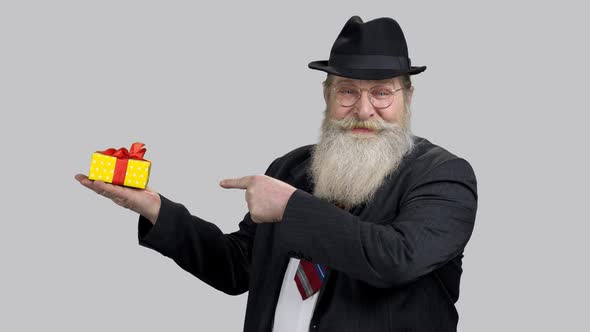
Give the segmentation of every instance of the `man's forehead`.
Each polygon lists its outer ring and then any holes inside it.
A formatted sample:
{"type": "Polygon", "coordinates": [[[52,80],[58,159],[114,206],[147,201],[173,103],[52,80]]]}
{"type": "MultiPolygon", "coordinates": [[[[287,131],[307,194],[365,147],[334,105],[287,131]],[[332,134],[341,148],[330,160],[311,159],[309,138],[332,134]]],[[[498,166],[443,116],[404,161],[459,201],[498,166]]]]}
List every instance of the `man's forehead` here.
{"type": "Polygon", "coordinates": [[[394,79],[390,78],[389,79],[377,80],[366,80],[354,79],[342,77],[337,77],[334,79],[334,83],[348,83],[359,84],[362,82],[368,82],[374,84],[383,84],[392,83],[394,79]]]}

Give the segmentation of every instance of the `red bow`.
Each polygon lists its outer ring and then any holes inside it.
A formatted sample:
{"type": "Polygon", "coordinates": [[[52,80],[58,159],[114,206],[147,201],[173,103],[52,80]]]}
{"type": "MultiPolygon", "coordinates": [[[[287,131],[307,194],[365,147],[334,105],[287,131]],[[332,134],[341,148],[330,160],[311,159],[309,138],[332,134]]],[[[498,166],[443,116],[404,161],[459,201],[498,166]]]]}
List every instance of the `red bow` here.
{"type": "Polygon", "coordinates": [[[121,148],[117,150],[113,148],[108,149],[103,151],[97,151],[105,155],[113,156],[120,159],[127,159],[146,160],[143,157],[146,151],[144,147],[145,143],[137,142],[132,144],[129,151],[125,148],[121,148]]]}

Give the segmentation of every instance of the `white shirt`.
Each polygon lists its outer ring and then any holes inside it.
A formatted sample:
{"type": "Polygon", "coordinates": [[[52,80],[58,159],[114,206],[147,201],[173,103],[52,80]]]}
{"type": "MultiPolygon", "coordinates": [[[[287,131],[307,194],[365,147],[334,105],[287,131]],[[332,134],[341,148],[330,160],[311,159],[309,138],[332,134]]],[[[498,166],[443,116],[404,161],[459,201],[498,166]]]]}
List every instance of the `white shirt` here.
{"type": "Polygon", "coordinates": [[[320,290],[305,300],[303,300],[299,292],[294,279],[300,260],[291,257],[286,271],[284,277],[275,313],[273,332],[308,332],[310,323],[320,290]]]}

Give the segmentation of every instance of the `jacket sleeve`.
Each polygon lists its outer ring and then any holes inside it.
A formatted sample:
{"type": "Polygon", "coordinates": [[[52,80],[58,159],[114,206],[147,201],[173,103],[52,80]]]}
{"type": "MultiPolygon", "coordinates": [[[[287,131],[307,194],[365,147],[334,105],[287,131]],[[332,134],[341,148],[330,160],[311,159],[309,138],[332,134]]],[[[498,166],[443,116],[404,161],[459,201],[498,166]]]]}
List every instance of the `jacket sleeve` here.
{"type": "Polygon", "coordinates": [[[377,224],[361,220],[360,218],[302,190],[295,191],[288,201],[282,220],[279,224],[278,240],[286,249],[300,252],[314,262],[325,264],[330,268],[340,271],[355,279],[361,280],[376,287],[387,288],[406,284],[440,267],[463,251],[472,233],[477,210],[477,194],[475,174],[466,160],[459,158],[444,162],[431,170],[409,188],[401,202],[398,216],[388,224],[377,224]]]}
{"type": "MultiPolygon", "coordinates": [[[[253,242],[256,230],[256,224],[252,221],[249,211],[239,224],[239,230],[229,234],[225,234],[214,224],[191,214],[183,205],[174,202],[161,195],[161,208],[157,219],[154,225],[142,216],[139,217],[138,228],[138,241],[140,245],[154,250],[172,259],[182,268],[216,289],[231,295],[238,295],[247,292],[249,283],[249,271],[253,242]]],[[[267,169],[266,174],[269,174],[277,159],[267,169]]]]}

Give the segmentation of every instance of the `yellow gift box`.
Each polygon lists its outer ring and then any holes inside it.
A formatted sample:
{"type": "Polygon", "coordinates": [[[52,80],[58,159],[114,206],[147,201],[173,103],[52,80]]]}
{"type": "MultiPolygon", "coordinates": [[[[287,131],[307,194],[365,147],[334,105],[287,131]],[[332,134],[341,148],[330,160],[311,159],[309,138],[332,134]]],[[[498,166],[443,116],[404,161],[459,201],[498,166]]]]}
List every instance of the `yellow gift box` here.
{"type": "Polygon", "coordinates": [[[145,189],[148,183],[151,161],[143,159],[146,150],[143,143],[137,142],[133,143],[129,151],[125,147],[118,150],[112,148],[102,151],[98,151],[92,154],[91,162],[88,177],[91,180],[98,180],[112,184],[145,189]]]}

